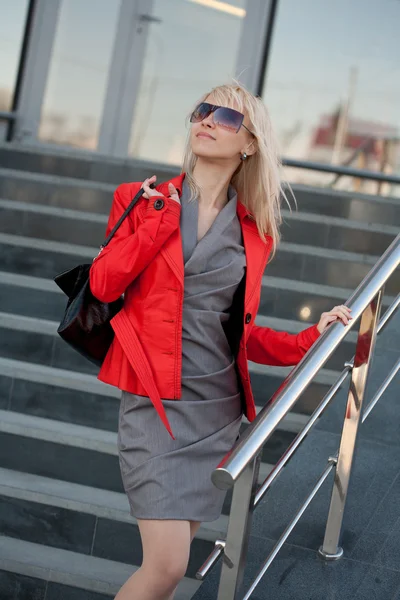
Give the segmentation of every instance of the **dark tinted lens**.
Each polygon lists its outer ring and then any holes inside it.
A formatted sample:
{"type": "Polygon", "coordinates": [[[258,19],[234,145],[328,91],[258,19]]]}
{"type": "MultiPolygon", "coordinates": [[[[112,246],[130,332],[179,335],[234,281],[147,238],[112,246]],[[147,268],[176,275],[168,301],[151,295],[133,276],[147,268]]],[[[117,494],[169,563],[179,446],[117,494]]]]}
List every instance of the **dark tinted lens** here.
{"type": "Polygon", "coordinates": [[[206,118],[210,113],[212,109],[212,106],[208,103],[201,103],[193,112],[190,119],[190,122],[199,122],[206,118]]]}
{"type": "Polygon", "coordinates": [[[239,130],[244,118],[243,114],[233,109],[224,107],[219,107],[214,113],[214,122],[219,125],[231,131],[237,132],[239,130]]]}

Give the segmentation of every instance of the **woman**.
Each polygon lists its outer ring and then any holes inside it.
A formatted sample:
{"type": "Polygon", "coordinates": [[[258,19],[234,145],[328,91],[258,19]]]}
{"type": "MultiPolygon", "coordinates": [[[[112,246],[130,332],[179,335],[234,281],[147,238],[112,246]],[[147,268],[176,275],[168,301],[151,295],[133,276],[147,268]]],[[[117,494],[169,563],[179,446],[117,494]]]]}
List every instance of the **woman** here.
{"type": "Polygon", "coordinates": [[[201,522],[219,518],[225,494],[213,486],[210,474],[237,439],[243,412],[251,422],[256,414],[247,361],[284,366],[297,364],[321,333],[335,320],[349,322],[349,310],[344,305],[322,314],[319,323],[295,335],[253,325],[259,304],[263,271],[279,240],[281,186],[277,149],[264,103],[238,84],[218,86],[200,100],[191,116],[191,123],[181,175],[152,189],[156,176],[139,183],[122,184],[116,190],[107,229],[108,234],[136,192],[143,187],[143,196],[108,246],[94,260],[90,274],[91,292],[102,301],[112,301],[124,293],[124,307],[112,321],[115,336],[98,378],[123,390],[119,418],[118,444],[121,473],[133,516],[137,518],[143,546],[143,564],[119,591],[115,600],[172,600],[175,588],[186,572],[191,542],[201,522]]]}

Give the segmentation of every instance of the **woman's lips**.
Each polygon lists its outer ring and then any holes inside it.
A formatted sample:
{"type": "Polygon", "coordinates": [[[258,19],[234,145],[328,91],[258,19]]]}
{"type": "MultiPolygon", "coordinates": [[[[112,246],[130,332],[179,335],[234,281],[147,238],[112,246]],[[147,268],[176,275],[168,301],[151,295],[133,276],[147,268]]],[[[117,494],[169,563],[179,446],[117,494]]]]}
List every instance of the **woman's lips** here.
{"type": "Polygon", "coordinates": [[[197,134],[197,137],[201,137],[214,140],[216,139],[211,136],[211,135],[204,133],[201,133],[197,134]]]}

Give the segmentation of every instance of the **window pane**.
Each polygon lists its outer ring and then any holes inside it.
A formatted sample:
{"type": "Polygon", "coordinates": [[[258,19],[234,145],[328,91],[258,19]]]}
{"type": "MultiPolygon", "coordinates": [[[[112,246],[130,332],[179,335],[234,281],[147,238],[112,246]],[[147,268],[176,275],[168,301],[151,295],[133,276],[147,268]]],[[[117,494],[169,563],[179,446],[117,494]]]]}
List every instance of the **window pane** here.
{"type": "Polygon", "coordinates": [[[140,86],[128,153],[138,158],[173,164],[180,164],[187,132],[185,124],[185,118],[194,101],[212,86],[229,81],[236,75],[235,68],[242,25],[246,14],[246,0],[223,2],[207,0],[154,0],[152,16],[160,20],[150,25],[140,86]]]}
{"type": "Polygon", "coordinates": [[[44,141],[70,145],[90,149],[96,149],[110,65],[120,6],[120,0],[64,0],[60,11],[40,124],[39,137],[44,141]]]}
{"type": "Polygon", "coordinates": [[[17,75],[28,7],[28,0],[0,0],[0,111],[11,111],[17,75]]]}
{"type": "MultiPolygon", "coordinates": [[[[354,167],[398,173],[400,169],[399,137],[400,133],[400,74],[398,25],[400,21],[400,2],[393,0],[360,0],[331,2],[327,0],[279,0],[276,20],[263,97],[269,107],[274,124],[280,140],[283,157],[337,164],[350,164],[354,167]]],[[[310,171],[290,169],[290,180],[308,183],[331,182],[334,176],[314,173],[310,171]]],[[[346,181],[343,177],[338,183],[338,187],[355,187],[367,191],[375,191],[377,183],[346,181]]]]}

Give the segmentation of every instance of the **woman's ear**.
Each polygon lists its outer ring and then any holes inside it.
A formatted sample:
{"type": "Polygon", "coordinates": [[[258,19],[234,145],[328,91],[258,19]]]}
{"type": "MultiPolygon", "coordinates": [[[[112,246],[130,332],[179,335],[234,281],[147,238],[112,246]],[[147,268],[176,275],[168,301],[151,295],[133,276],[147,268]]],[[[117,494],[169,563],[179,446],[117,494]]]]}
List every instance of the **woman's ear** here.
{"type": "Polygon", "coordinates": [[[253,139],[246,147],[242,152],[243,153],[244,152],[248,155],[246,156],[250,156],[256,153],[257,149],[257,144],[255,139],[253,139]]]}

